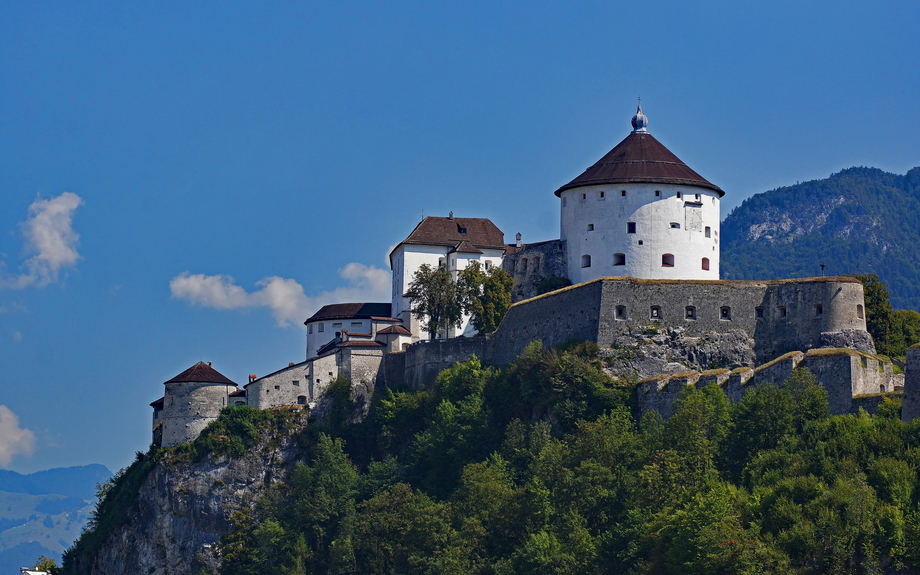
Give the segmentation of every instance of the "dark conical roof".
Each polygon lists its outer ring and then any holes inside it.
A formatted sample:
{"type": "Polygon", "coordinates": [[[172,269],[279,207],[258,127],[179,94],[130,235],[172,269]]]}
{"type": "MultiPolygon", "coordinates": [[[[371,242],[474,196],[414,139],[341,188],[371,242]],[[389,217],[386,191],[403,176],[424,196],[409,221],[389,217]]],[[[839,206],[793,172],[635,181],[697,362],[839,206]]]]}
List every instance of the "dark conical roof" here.
{"type": "Polygon", "coordinates": [[[186,382],[223,384],[236,386],[237,384],[215,370],[207,363],[201,361],[171,379],[165,382],[165,384],[186,382]]]}
{"type": "Polygon", "coordinates": [[[656,183],[695,186],[712,189],[722,197],[724,193],[719,187],[709,182],[690,168],[647,132],[634,131],[596,163],[575,179],[558,189],[555,193],[557,197],[565,190],[578,187],[618,183],[656,183]]]}

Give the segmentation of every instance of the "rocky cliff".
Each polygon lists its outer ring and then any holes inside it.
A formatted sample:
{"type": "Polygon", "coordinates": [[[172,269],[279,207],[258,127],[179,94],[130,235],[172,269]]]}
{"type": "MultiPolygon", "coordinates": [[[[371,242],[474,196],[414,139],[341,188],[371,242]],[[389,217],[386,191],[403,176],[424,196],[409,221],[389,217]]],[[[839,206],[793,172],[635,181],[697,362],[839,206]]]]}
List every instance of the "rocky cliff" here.
{"type": "Polygon", "coordinates": [[[204,457],[196,456],[196,450],[187,446],[160,452],[158,460],[142,480],[134,504],[126,510],[126,521],[106,536],[96,552],[88,557],[73,553],[74,561],[66,572],[99,575],[182,575],[198,573],[202,568],[214,569],[217,565],[213,547],[229,529],[231,516],[238,510],[254,504],[268,486],[283,479],[304,454],[297,446],[297,431],[306,425],[307,416],[293,417],[283,429],[262,427],[243,456],[213,455],[204,450],[204,457]]]}

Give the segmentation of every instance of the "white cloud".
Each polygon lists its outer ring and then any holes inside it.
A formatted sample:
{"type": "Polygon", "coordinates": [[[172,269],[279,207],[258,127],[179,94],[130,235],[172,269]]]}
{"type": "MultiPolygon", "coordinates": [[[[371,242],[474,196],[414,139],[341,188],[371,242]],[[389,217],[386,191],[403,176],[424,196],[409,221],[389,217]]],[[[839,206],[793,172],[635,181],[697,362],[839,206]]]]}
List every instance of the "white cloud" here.
{"type": "Polygon", "coordinates": [[[77,248],[80,236],[73,231],[72,224],[74,212],[83,202],[79,196],[68,191],[48,200],[37,199],[29,206],[29,218],[20,224],[25,241],[26,252],[33,255],[22,264],[22,272],[18,275],[0,277],[0,287],[19,289],[33,286],[44,287],[56,281],[61,269],[73,267],[80,258],[77,248]]]}
{"type": "Polygon", "coordinates": [[[257,283],[258,289],[250,293],[235,283],[231,276],[182,273],[169,281],[172,298],[184,300],[196,305],[219,309],[237,309],[259,307],[268,308],[279,326],[298,325],[323,305],[344,302],[389,301],[390,273],[378,267],[349,262],[338,274],[350,284],[312,296],[306,295],[302,286],[297,281],[276,276],[267,277],[257,283]]]}
{"type": "Polygon", "coordinates": [[[22,454],[29,455],[33,452],[35,444],[35,436],[33,432],[27,429],[20,428],[18,417],[9,409],[4,405],[0,405],[0,465],[7,465],[13,457],[18,454],[22,454]]]}

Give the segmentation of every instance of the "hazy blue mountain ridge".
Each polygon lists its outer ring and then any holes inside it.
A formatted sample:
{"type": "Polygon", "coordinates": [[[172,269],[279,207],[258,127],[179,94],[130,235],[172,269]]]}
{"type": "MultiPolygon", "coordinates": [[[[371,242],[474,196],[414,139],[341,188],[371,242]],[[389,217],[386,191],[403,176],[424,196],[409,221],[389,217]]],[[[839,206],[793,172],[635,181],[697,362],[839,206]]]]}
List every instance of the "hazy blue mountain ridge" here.
{"type": "Polygon", "coordinates": [[[826,264],[825,275],[877,273],[887,285],[894,308],[920,310],[920,204],[920,167],[911,169],[906,175],[891,174],[875,168],[853,167],[834,174],[825,179],[809,181],[757,194],[746,200],[729,214],[722,224],[721,277],[733,280],[759,280],[816,276],[821,274],[820,264],[826,264]]]}

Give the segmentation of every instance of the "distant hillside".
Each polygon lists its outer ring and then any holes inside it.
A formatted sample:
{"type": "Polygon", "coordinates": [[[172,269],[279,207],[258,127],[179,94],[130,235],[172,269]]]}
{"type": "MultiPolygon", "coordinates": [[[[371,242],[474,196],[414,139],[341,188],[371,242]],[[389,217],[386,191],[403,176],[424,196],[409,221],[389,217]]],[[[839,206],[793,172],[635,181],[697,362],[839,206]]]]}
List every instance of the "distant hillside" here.
{"type": "Polygon", "coordinates": [[[920,310],[920,168],[913,168],[905,175],[890,174],[874,168],[854,167],[832,175],[826,179],[810,181],[761,193],[749,198],[731,212],[722,224],[721,279],[753,280],[817,276],[821,274],[820,264],[826,264],[825,274],[877,273],[891,292],[891,303],[895,308],[920,310]]]}
{"type": "Polygon", "coordinates": [[[86,523],[95,501],[95,486],[111,477],[111,473],[104,465],[94,464],[85,466],[52,469],[25,475],[6,470],[0,470],[0,573],[18,573],[18,567],[31,566],[40,555],[57,558],[59,563],[62,551],[70,546],[79,535],[86,523]]]}

